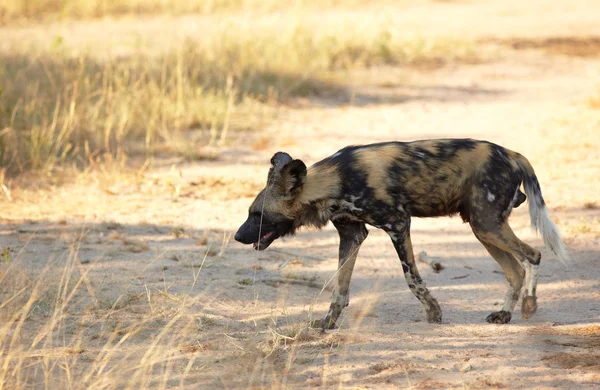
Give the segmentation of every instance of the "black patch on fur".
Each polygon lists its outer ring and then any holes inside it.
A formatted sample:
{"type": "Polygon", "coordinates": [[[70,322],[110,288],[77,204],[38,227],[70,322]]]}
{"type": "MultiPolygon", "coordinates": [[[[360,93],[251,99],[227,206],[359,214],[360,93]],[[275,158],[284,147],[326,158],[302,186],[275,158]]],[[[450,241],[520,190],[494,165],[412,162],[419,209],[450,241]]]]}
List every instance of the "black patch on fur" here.
{"type": "Polygon", "coordinates": [[[518,207],[523,203],[524,203],[527,198],[525,194],[519,190],[517,190],[517,194],[515,202],[513,206],[513,208],[517,208],[518,207]]]}
{"type": "Polygon", "coordinates": [[[525,181],[526,179],[529,183],[533,192],[533,193],[529,195],[536,200],[540,206],[544,206],[545,202],[543,198],[541,188],[538,180],[535,174],[531,174],[533,175],[526,175],[525,181]]]}

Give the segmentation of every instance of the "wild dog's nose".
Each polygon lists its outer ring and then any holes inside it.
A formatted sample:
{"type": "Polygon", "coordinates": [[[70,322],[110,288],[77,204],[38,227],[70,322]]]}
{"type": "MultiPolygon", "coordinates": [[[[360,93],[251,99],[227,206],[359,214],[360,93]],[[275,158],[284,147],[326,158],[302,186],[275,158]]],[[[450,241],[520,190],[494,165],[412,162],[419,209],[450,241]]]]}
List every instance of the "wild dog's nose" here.
{"type": "Polygon", "coordinates": [[[253,243],[251,242],[253,241],[249,240],[248,235],[243,226],[235,233],[234,238],[237,242],[239,242],[243,244],[248,244],[253,243]]]}
{"type": "Polygon", "coordinates": [[[252,244],[254,241],[256,234],[253,234],[253,229],[249,228],[250,222],[249,224],[247,220],[238,230],[235,234],[234,237],[235,240],[243,244],[252,244]]]}
{"type": "Polygon", "coordinates": [[[242,235],[239,230],[235,233],[234,238],[235,240],[239,242],[242,242],[242,235]]]}

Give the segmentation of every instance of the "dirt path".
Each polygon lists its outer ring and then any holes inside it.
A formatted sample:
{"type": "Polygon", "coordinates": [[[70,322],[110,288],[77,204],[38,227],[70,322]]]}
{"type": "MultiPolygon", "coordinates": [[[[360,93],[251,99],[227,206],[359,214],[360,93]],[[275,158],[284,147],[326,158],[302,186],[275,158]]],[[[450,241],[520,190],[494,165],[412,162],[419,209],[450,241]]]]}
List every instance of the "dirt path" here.
{"type": "MultiPolygon", "coordinates": [[[[589,100],[598,90],[600,59],[545,54],[541,51],[512,51],[500,47],[496,61],[419,73],[390,69],[386,84],[372,82],[375,73],[361,73],[351,101],[324,99],[284,110],[280,118],[260,135],[241,135],[217,162],[163,164],[141,177],[90,173],[74,183],[13,191],[14,202],[4,202],[0,222],[0,246],[13,248],[12,261],[35,275],[49,263],[58,269],[69,262],[69,252],[77,253],[78,272],[87,274],[95,305],[72,309],[79,326],[65,324],[63,346],[81,345],[73,372],[85,374],[116,331],[146,320],[143,331],[127,340],[108,366],[130,362],[154,340],[160,340],[154,354],[183,358],[167,370],[153,367],[147,385],[177,386],[182,376],[187,387],[303,386],[399,388],[596,388],[600,382],[600,180],[600,111],[589,108],[589,100]],[[251,200],[265,182],[270,156],[280,149],[311,164],[349,144],[435,137],[473,137],[497,142],[527,155],[536,170],[549,208],[572,249],[575,266],[566,269],[544,248],[536,316],[524,322],[517,311],[510,325],[489,325],[483,319],[502,303],[506,283],[499,267],[459,219],[414,220],[412,233],[415,249],[439,258],[445,269],[438,273],[419,263],[420,272],[444,311],[443,325],[427,324],[421,306],[406,287],[399,263],[387,236],[373,229],[360,251],[351,286],[351,304],[344,312],[340,328],[323,335],[313,331],[298,333],[310,315],[320,317],[329,306],[330,290],[322,287],[336,272],[337,235],[331,226],[320,232],[304,231],[291,239],[277,241],[269,250],[259,253],[231,241],[230,236],[244,219],[251,200]],[[159,337],[183,307],[194,323],[181,334],[159,337]]],[[[526,206],[515,210],[510,220],[516,234],[539,249],[543,243],[530,231],[526,206]]],[[[38,311],[26,322],[31,329],[39,329],[53,313],[52,302],[40,301],[38,311]]],[[[49,271],[47,281],[61,279],[49,271]]]]}

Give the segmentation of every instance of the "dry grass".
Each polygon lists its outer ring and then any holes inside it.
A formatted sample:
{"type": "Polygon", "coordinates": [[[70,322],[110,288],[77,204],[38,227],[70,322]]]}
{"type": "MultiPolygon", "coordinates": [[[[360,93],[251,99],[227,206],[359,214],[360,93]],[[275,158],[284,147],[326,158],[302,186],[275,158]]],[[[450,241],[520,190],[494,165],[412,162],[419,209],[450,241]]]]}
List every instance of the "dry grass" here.
{"type": "Polygon", "coordinates": [[[587,235],[596,237],[600,237],[600,218],[580,218],[580,221],[574,221],[566,226],[566,230],[570,235],[577,236],[585,236],[587,235]]]}
{"type": "Polygon", "coordinates": [[[207,53],[187,53],[184,60],[183,52],[187,50],[184,45],[179,50],[170,52],[156,59],[139,54],[123,59],[115,59],[102,62],[86,53],[73,58],[63,51],[37,53],[37,57],[25,52],[14,51],[2,56],[0,71],[9,82],[0,93],[0,127],[4,129],[0,139],[0,159],[3,165],[19,169],[49,169],[71,158],[84,163],[102,153],[117,154],[138,152],[152,154],[156,145],[165,145],[184,154],[191,154],[198,145],[197,134],[183,132],[190,129],[210,130],[212,138],[204,143],[216,143],[216,131],[224,133],[226,120],[234,102],[241,107],[245,104],[243,96],[232,88],[232,75],[227,74],[228,64],[213,63],[207,65],[207,53]]]}
{"type": "MultiPolygon", "coordinates": [[[[287,13],[279,16],[256,18],[251,15],[215,16],[202,39],[190,36],[153,49],[138,41],[118,55],[111,54],[112,48],[94,44],[93,48],[70,44],[69,37],[57,36],[49,46],[40,43],[5,40],[0,51],[0,76],[5,82],[0,87],[0,163],[11,174],[33,169],[48,171],[69,161],[83,167],[101,155],[150,157],[158,153],[176,154],[189,159],[214,159],[218,154],[218,147],[226,144],[232,136],[229,131],[260,128],[275,113],[273,104],[292,97],[319,94],[325,91],[343,91],[342,82],[346,70],[381,65],[439,66],[455,61],[473,61],[477,58],[473,44],[465,40],[449,38],[429,39],[404,35],[402,26],[382,22],[376,17],[366,18],[361,26],[340,19],[317,28],[309,22],[302,22],[310,7],[287,13]]],[[[160,1],[141,2],[137,1],[113,2],[88,0],[83,2],[31,1],[9,1],[4,15],[45,14],[61,6],[61,14],[90,16],[99,8],[133,10],[145,7],[149,10],[160,10],[168,3],[160,1]],[[88,11],[77,9],[82,3],[88,11]]],[[[219,1],[213,2],[185,2],[181,12],[199,7],[222,7],[250,6],[254,2],[219,1]]]]}
{"type": "Polygon", "coordinates": [[[5,21],[21,19],[64,18],[91,18],[112,15],[168,12],[179,13],[194,12],[207,13],[241,7],[245,1],[237,0],[218,0],[214,1],[192,0],[181,1],[145,0],[87,0],[83,1],[71,0],[41,0],[37,1],[19,0],[7,0],[0,3],[0,14],[5,21]]]}
{"type": "MultiPolygon", "coordinates": [[[[162,289],[134,286],[134,281],[109,288],[93,276],[93,265],[83,267],[78,254],[82,241],[74,241],[64,253],[53,259],[41,270],[28,269],[19,255],[0,264],[0,356],[0,388],[20,388],[43,385],[52,388],[164,388],[189,384],[216,387],[236,387],[251,383],[260,386],[271,384],[276,387],[284,387],[291,367],[313,361],[322,348],[335,348],[346,341],[334,334],[321,340],[318,330],[309,329],[304,321],[278,316],[286,324],[261,330],[241,331],[219,316],[199,309],[214,298],[202,290],[196,294],[172,294],[166,286],[162,289]],[[236,375],[229,375],[227,367],[234,367],[236,375]]],[[[238,282],[245,285],[251,285],[251,279],[238,282]]]]}
{"type": "Polygon", "coordinates": [[[557,37],[538,39],[515,38],[504,41],[503,43],[508,45],[517,50],[534,49],[543,50],[550,54],[554,54],[579,57],[596,57],[600,56],[600,37],[587,36],[581,37],[557,37]]]}
{"type": "MultiPolygon", "coordinates": [[[[41,0],[34,1],[26,0],[3,0],[0,4],[0,21],[10,21],[26,19],[85,18],[94,18],[108,16],[136,14],[134,15],[163,13],[176,14],[194,13],[205,14],[212,14],[220,12],[243,11],[257,11],[268,12],[290,7],[286,2],[275,0],[185,0],[180,1],[170,0],[41,0]]],[[[293,2],[296,7],[312,7],[359,6],[371,2],[367,0],[302,0],[293,2]]]]}

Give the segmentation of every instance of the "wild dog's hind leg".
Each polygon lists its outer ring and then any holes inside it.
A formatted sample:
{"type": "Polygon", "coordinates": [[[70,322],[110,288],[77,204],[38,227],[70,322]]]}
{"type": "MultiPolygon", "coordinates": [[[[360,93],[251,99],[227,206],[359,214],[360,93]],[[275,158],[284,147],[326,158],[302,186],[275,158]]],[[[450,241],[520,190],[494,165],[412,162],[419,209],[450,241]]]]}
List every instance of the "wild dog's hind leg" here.
{"type": "Polygon", "coordinates": [[[442,313],[439,305],[433,296],[429,292],[420,276],[415,262],[412,245],[410,237],[410,216],[405,216],[406,220],[397,223],[393,225],[387,225],[383,228],[391,238],[400,260],[407,284],[412,292],[423,305],[427,314],[428,322],[433,323],[441,323],[442,317],[442,313]]]}
{"type": "Polygon", "coordinates": [[[511,319],[513,310],[519,298],[525,275],[525,272],[516,259],[509,253],[483,241],[481,241],[493,258],[499,263],[503,270],[509,284],[503,305],[500,311],[492,312],[486,319],[487,322],[492,323],[503,324],[508,323],[511,319]]]}
{"type": "Polygon", "coordinates": [[[331,305],[329,310],[325,316],[320,320],[315,321],[312,326],[317,328],[330,329],[334,328],[336,322],[344,307],[349,306],[349,287],[354,266],[360,246],[367,236],[368,232],[364,223],[345,221],[335,221],[333,223],[337,230],[340,238],[337,282],[334,291],[331,305]]]}
{"type": "Polygon", "coordinates": [[[537,311],[536,293],[539,265],[541,261],[541,253],[520,240],[514,233],[506,221],[503,222],[496,227],[485,226],[485,224],[470,222],[476,236],[479,240],[495,246],[509,253],[522,263],[525,268],[525,288],[521,310],[522,318],[527,320],[537,311]]]}

